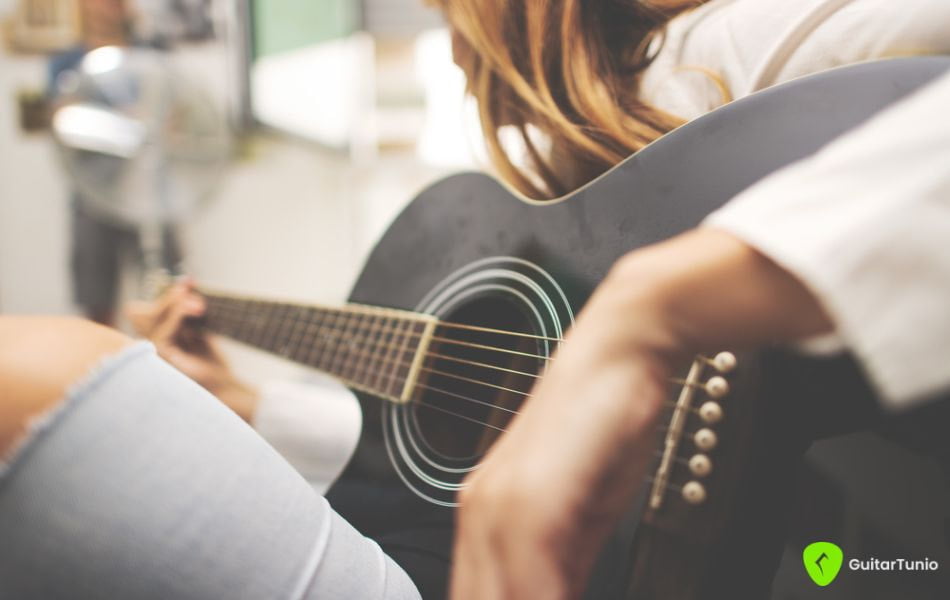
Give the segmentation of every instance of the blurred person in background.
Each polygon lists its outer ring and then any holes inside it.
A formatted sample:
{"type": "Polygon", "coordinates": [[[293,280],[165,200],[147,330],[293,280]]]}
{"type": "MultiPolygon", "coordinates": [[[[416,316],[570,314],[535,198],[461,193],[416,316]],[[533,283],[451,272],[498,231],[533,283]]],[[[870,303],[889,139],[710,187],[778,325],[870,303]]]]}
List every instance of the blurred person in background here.
{"type": "MultiPolygon", "coordinates": [[[[72,228],[71,269],[74,300],[88,318],[103,324],[114,325],[123,263],[129,260],[141,263],[142,251],[138,230],[132,226],[124,225],[97,213],[79,190],[72,190],[70,199],[72,228]]],[[[144,45],[155,48],[163,46],[159,37],[147,43],[137,39],[133,32],[133,15],[126,0],[79,0],[82,29],[82,43],[77,47],[52,56],[49,63],[47,93],[52,108],[68,100],[70,72],[77,70],[88,51],[107,46],[144,45]]],[[[162,233],[162,261],[167,269],[172,270],[181,259],[178,238],[171,226],[165,226],[162,233]]]]}

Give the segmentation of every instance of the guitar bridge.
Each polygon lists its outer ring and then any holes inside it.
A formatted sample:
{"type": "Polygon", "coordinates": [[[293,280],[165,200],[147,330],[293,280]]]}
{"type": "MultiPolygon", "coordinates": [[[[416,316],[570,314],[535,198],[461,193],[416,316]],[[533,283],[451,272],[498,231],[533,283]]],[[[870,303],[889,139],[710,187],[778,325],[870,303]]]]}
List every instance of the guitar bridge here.
{"type": "MultiPolygon", "coordinates": [[[[655,511],[662,507],[666,493],[671,486],[670,480],[689,415],[695,411],[706,425],[694,434],[693,441],[698,451],[686,462],[691,474],[699,478],[706,477],[712,470],[712,462],[705,453],[712,450],[717,442],[713,426],[724,418],[722,408],[717,401],[729,393],[729,383],[720,375],[715,375],[706,381],[702,381],[707,365],[711,365],[721,375],[734,370],[737,361],[734,355],[728,352],[721,352],[713,358],[698,356],[693,360],[685,380],[673,380],[683,386],[673,408],[673,412],[665,435],[658,468],[653,478],[649,499],[649,508],[655,511]],[[704,392],[709,399],[698,408],[693,408],[698,390],[704,392]]],[[[685,501],[695,505],[704,503],[707,496],[706,487],[696,479],[691,479],[679,489],[685,501]]]]}

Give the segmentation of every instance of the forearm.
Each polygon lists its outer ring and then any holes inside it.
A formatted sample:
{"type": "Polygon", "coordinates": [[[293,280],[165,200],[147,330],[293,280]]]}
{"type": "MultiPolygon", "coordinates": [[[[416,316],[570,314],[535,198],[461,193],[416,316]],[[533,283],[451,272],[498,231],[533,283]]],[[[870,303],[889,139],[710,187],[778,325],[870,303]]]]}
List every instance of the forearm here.
{"type": "Polygon", "coordinates": [[[656,430],[669,390],[668,381],[676,366],[696,352],[738,348],[776,341],[792,341],[830,330],[830,324],[817,302],[794,277],[735,238],[713,230],[696,230],[623,257],[591,298],[527,402],[462,492],[453,593],[456,598],[481,598],[505,590],[509,597],[578,597],[598,550],[641,486],[655,447],[656,430]]]}
{"type": "Polygon", "coordinates": [[[590,319],[602,322],[591,325],[604,335],[604,347],[623,353],[645,345],[647,349],[666,358],[679,360],[697,352],[750,347],[771,343],[791,342],[831,331],[832,325],[817,299],[796,277],[732,235],[710,229],[700,229],[630,254],[620,260],[592,299],[589,307],[590,319]]]}
{"type": "Polygon", "coordinates": [[[950,344],[950,321],[947,317],[947,299],[950,295],[950,252],[946,251],[950,232],[950,123],[945,111],[950,102],[950,76],[946,75],[876,115],[868,122],[832,142],[807,159],[784,168],[746,189],[705,220],[704,226],[730,232],[792,272],[814,291],[834,323],[836,336],[857,360],[883,407],[901,410],[950,388],[950,372],[946,367],[946,351],[950,344]]]}

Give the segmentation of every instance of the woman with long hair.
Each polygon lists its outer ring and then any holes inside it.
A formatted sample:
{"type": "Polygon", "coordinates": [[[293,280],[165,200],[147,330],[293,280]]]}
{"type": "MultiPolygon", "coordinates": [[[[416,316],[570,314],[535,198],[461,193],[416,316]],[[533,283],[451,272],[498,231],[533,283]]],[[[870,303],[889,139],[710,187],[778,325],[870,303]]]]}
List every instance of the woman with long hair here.
{"type": "MultiPolygon", "coordinates": [[[[946,297],[950,264],[941,239],[948,235],[946,158],[950,138],[940,106],[950,101],[950,79],[941,86],[830,147],[811,162],[765,181],[709,218],[700,229],[623,257],[595,292],[527,402],[461,494],[452,589],[452,599],[575,598],[582,592],[600,546],[632,501],[643,480],[670,374],[680,362],[701,351],[795,341],[833,334],[859,358],[884,402],[892,407],[905,405],[950,385],[936,361],[950,341],[950,326],[929,329],[948,320],[937,299],[946,297]],[[928,328],[927,340],[907,334],[928,328]]],[[[913,54],[950,54],[950,4],[924,0],[899,4],[878,0],[719,0],[565,1],[436,0],[452,29],[455,60],[467,75],[469,92],[475,99],[493,168],[509,185],[534,198],[554,198],[579,188],[677,126],[731,100],[801,75],[863,60],[913,54]]]]}
{"type": "Polygon", "coordinates": [[[452,32],[455,60],[465,73],[470,94],[476,99],[483,133],[494,170],[505,181],[531,198],[554,198],[578,188],[674,128],[725,103],[780,82],[845,64],[895,56],[950,53],[950,7],[939,0],[914,0],[898,4],[884,0],[615,0],[604,1],[562,0],[428,0],[442,10],[452,32]]]}

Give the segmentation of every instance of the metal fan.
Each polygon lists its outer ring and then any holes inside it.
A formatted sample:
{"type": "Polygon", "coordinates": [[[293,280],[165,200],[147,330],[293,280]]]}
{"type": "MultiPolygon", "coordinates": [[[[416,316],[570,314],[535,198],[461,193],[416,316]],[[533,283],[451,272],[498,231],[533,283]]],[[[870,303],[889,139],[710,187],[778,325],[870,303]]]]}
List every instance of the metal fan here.
{"type": "Polygon", "coordinates": [[[203,90],[175,73],[161,52],[146,49],[103,47],[87,53],[75,71],[70,71],[57,82],[58,106],[52,117],[52,131],[67,171],[83,207],[98,217],[139,231],[146,273],[160,270],[164,227],[184,221],[208,198],[230,154],[230,137],[226,121],[203,90]]]}

